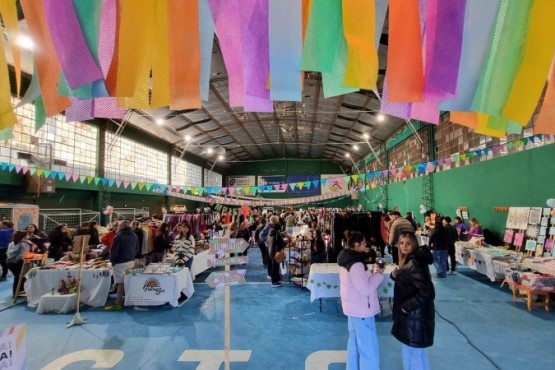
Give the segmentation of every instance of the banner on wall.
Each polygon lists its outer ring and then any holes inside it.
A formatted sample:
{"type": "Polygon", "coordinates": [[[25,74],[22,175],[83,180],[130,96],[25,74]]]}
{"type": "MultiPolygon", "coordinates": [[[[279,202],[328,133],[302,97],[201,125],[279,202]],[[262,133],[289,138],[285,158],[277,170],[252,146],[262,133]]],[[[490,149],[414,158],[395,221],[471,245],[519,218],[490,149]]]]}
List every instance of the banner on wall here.
{"type": "Polygon", "coordinates": [[[267,191],[274,193],[281,193],[285,192],[285,189],[282,189],[281,184],[285,183],[285,176],[283,175],[271,175],[269,176],[258,176],[258,186],[267,186],[265,187],[271,186],[272,188],[271,189],[267,188],[267,191]]]}
{"type": "Polygon", "coordinates": [[[250,186],[254,186],[256,185],[255,180],[255,176],[228,176],[227,179],[227,186],[230,187],[239,187],[250,186]]]}
{"type": "Polygon", "coordinates": [[[286,191],[288,194],[303,195],[316,195],[320,193],[319,184],[320,176],[316,174],[297,174],[293,175],[289,175],[287,181],[289,185],[286,191]]]}
{"type": "Polygon", "coordinates": [[[344,174],[321,174],[321,195],[333,195],[338,194],[347,190],[348,190],[348,186],[344,184],[343,179],[344,174]]]}

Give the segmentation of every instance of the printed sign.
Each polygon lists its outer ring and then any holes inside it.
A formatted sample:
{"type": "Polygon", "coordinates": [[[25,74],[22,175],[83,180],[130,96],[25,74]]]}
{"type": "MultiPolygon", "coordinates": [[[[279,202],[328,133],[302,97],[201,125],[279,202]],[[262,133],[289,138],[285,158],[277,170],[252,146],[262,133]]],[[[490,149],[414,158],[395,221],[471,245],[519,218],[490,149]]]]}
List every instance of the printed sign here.
{"type": "Polygon", "coordinates": [[[346,190],[348,186],[343,183],[343,174],[321,174],[321,195],[333,195],[338,194],[346,190]]]}
{"type": "Polygon", "coordinates": [[[232,187],[254,186],[255,186],[255,176],[228,176],[227,179],[227,186],[232,187]]]}
{"type": "Polygon", "coordinates": [[[230,265],[244,264],[248,263],[248,256],[240,256],[240,257],[219,258],[219,259],[215,258],[211,258],[207,260],[207,263],[208,267],[212,267],[230,265]]]}
{"type": "Polygon", "coordinates": [[[133,304],[139,304],[147,302],[170,302],[173,298],[175,282],[174,276],[166,275],[160,275],[141,274],[126,278],[126,296],[126,302],[130,302],[133,304]]]}
{"type": "Polygon", "coordinates": [[[272,175],[270,176],[258,176],[258,186],[264,186],[268,189],[266,191],[277,193],[285,192],[285,189],[280,186],[285,183],[285,176],[283,175],[272,175]],[[266,187],[271,186],[271,190],[266,187]]]}
{"type": "Polygon", "coordinates": [[[213,239],[209,240],[210,248],[209,254],[216,254],[221,255],[227,253],[241,253],[245,251],[248,247],[248,243],[244,239],[240,238],[235,239],[213,239]]]}
{"type": "Polygon", "coordinates": [[[237,285],[242,285],[246,284],[245,275],[247,270],[232,270],[234,271],[212,272],[205,281],[210,287],[215,288],[222,288],[226,286],[237,285]]]}
{"type": "Polygon", "coordinates": [[[26,369],[28,366],[26,359],[26,346],[25,335],[26,329],[25,325],[20,325],[16,326],[13,326],[4,330],[0,339],[0,369],[26,369]]]}

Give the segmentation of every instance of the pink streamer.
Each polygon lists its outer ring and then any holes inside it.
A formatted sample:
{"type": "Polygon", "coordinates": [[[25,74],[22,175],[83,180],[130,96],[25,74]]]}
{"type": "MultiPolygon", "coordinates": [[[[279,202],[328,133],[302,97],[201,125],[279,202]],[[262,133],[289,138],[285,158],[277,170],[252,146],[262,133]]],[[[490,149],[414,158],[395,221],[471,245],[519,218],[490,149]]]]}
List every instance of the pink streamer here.
{"type": "Polygon", "coordinates": [[[66,120],[69,122],[81,121],[90,120],[94,118],[93,111],[93,99],[86,99],[82,100],[77,98],[70,97],[71,105],[70,107],[66,109],[66,120]]]}
{"type": "Polygon", "coordinates": [[[102,74],[95,62],[85,41],[77,16],[73,7],[73,0],[44,0],[44,5],[47,22],[52,40],[55,47],[59,62],[62,70],[70,88],[73,90],[103,78],[102,74]]]}

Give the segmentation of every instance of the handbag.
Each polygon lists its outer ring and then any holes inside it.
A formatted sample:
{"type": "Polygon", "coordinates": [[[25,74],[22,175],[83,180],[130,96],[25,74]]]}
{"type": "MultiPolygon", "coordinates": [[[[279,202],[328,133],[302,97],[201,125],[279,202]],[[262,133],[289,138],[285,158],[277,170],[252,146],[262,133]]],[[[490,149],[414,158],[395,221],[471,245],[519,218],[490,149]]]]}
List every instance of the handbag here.
{"type": "Polygon", "coordinates": [[[275,255],[274,258],[277,263],[283,263],[281,262],[285,261],[285,251],[283,249],[275,253],[275,255]]]}

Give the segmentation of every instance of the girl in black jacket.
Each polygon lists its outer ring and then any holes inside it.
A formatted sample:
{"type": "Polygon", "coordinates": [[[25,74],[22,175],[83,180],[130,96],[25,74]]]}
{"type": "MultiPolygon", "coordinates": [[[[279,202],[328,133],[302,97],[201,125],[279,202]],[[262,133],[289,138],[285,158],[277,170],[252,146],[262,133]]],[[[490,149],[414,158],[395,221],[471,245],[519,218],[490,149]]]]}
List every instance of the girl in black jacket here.
{"type": "Polygon", "coordinates": [[[399,240],[399,269],[392,273],[392,277],[395,281],[394,295],[392,335],[402,343],[403,364],[405,369],[429,369],[428,357],[425,348],[433,345],[435,325],[435,309],[434,304],[435,292],[428,265],[433,263],[433,255],[427,247],[419,248],[418,243],[414,234],[402,234],[399,240]]]}

